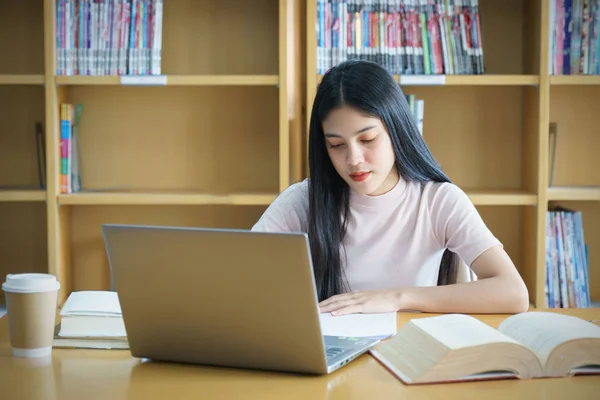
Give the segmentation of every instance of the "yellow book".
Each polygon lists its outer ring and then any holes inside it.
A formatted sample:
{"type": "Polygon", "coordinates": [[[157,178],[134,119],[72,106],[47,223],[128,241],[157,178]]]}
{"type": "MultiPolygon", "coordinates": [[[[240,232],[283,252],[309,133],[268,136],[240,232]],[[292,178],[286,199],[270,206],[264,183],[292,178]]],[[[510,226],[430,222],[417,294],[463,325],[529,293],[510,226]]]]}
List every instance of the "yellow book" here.
{"type": "Polygon", "coordinates": [[[453,314],[413,319],[400,329],[397,335],[371,350],[371,354],[392,373],[406,384],[417,384],[496,379],[524,379],[548,377],[564,377],[580,374],[600,374],[600,327],[580,318],[556,313],[536,311],[518,314],[508,317],[496,329],[469,315],[453,314]]]}

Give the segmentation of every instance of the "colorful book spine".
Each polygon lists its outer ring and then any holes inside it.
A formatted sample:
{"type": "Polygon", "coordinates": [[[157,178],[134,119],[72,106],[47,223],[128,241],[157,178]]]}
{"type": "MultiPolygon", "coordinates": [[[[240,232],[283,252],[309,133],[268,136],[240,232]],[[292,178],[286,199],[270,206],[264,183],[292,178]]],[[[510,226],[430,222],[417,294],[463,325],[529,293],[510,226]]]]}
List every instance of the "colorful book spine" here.
{"type": "Polygon", "coordinates": [[[350,59],[368,60],[381,64],[392,73],[405,75],[484,74],[483,51],[481,33],[481,19],[479,15],[479,0],[310,0],[316,2],[316,39],[317,73],[323,74],[333,66],[350,59]]]}
{"type": "Polygon", "coordinates": [[[163,0],[57,0],[56,13],[56,75],[161,75],[162,26],[163,0]]]}
{"type": "Polygon", "coordinates": [[[60,105],[60,139],[59,143],[60,165],[60,193],[66,194],[78,192],[82,190],[82,183],[80,167],[78,146],[79,138],[79,126],[83,109],[83,105],[79,104],[76,105],[68,103],[64,103],[60,105]]]}
{"type": "Polygon", "coordinates": [[[71,185],[71,173],[70,175],[71,168],[70,164],[71,142],[72,110],[72,104],[61,104],[60,121],[60,192],[66,194],[72,192],[71,185]]]}
{"type": "Polygon", "coordinates": [[[598,60],[600,56],[600,0],[549,0],[549,63],[549,74],[554,75],[600,75],[598,60]]]}
{"type": "Polygon", "coordinates": [[[590,297],[589,284],[589,258],[588,248],[585,243],[582,220],[582,213],[578,211],[559,208],[547,212],[546,221],[546,271],[545,292],[547,307],[552,308],[586,308],[592,305],[590,297]]]}

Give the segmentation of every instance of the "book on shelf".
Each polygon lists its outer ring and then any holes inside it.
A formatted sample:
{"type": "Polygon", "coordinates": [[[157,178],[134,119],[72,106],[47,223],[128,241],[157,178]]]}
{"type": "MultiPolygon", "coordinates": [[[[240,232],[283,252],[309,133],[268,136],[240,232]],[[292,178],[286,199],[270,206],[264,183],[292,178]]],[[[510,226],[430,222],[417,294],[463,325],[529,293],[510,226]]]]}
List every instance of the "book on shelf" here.
{"type": "Polygon", "coordinates": [[[78,291],[71,293],[60,311],[60,322],[56,327],[53,347],[62,347],[95,348],[112,349],[128,349],[127,336],[117,293],[112,291],[78,291]]]}
{"type": "Polygon", "coordinates": [[[415,98],[417,97],[413,93],[405,95],[407,101],[413,118],[422,137],[423,133],[424,109],[424,100],[415,98]]]}
{"type": "Polygon", "coordinates": [[[60,192],[64,194],[79,192],[82,188],[82,183],[80,170],[79,149],[79,126],[84,105],[78,104],[63,103],[60,107],[60,140],[59,144],[60,148],[60,192]]]}
{"type": "Polygon", "coordinates": [[[553,207],[546,213],[546,270],[545,293],[546,303],[549,308],[575,308],[591,306],[589,278],[589,249],[585,242],[582,214],[581,211],[571,210],[561,207],[553,207]]]}
{"type": "Polygon", "coordinates": [[[384,66],[393,74],[416,75],[447,74],[484,74],[483,52],[479,10],[479,0],[312,0],[316,2],[317,74],[323,74],[333,66],[346,60],[355,59],[374,61],[384,66]]]}
{"type": "Polygon", "coordinates": [[[550,75],[600,75],[599,61],[600,57],[600,3],[596,0],[549,0],[549,14],[548,69],[550,75]]]}
{"type": "Polygon", "coordinates": [[[161,75],[161,69],[163,0],[56,0],[56,75],[161,75]]]}
{"type": "Polygon", "coordinates": [[[35,146],[36,162],[38,178],[38,182],[37,185],[33,184],[0,185],[0,191],[17,190],[29,191],[30,190],[45,190],[47,185],[46,180],[46,145],[44,127],[43,123],[37,120],[34,124],[35,146]]]}
{"type": "Polygon", "coordinates": [[[549,181],[548,183],[549,187],[554,185],[554,180],[556,161],[556,157],[558,145],[558,128],[556,122],[550,122],[549,129],[549,153],[548,157],[549,161],[548,176],[549,181]]]}
{"type": "Polygon", "coordinates": [[[496,329],[472,316],[461,314],[451,314],[413,319],[403,326],[394,337],[376,346],[370,353],[385,367],[405,384],[420,384],[497,379],[526,379],[550,377],[564,377],[583,374],[600,374],[600,327],[586,320],[573,316],[549,312],[533,311],[513,315],[505,319],[496,329]]]}
{"type": "Polygon", "coordinates": [[[37,121],[35,124],[35,133],[36,151],[38,171],[38,182],[41,189],[46,189],[46,148],[44,128],[42,122],[37,121]]]}
{"type": "Polygon", "coordinates": [[[60,139],[59,143],[60,165],[60,194],[70,194],[84,192],[90,193],[95,192],[111,192],[118,191],[122,192],[130,189],[129,185],[125,184],[121,184],[97,187],[91,187],[83,184],[83,175],[80,148],[80,126],[83,110],[83,104],[62,103],[60,106],[60,139]]]}

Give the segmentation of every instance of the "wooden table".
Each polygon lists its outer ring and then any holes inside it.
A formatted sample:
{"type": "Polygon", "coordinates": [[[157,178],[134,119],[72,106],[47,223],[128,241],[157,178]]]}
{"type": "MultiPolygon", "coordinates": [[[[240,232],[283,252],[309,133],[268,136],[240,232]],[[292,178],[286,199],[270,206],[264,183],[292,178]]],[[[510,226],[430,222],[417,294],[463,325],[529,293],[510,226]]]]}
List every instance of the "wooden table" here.
{"type": "MultiPolygon", "coordinates": [[[[600,376],[583,376],[559,379],[541,379],[524,381],[512,380],[412,386],[406,386],[389,373],[369,355],[363,356],[328,376],[301,376],[290,374],[139,361],[131,357],[129,351],[103,350],[55,349],[46,363],[29,359],[12,358],[9,342],[7,317],[0,318],[0,398],[10,400],[49,399],[53,400],[74,399],[80,400],[157,399],[204,399],[208,398],[229,399],[368,399],[455,399],[473,398],[489,400],[496,399],[600,399],[600,376]]],[[[552,310],[591,319],[600,319],[600,309],[552,310]]],[[[481,320],[495,327],[504,319],[506,315],[480,315],[481,320]]],[[[398,313],[398,327],[411,318],[425,317],[433,314],[398,313]]]]}

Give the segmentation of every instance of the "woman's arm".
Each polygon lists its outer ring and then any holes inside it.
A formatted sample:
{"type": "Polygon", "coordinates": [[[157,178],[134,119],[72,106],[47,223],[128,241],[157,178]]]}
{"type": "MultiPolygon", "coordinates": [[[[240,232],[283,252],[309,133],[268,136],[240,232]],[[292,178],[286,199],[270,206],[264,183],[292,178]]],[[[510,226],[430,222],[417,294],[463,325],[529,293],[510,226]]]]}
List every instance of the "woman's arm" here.
{"type": "Polygon", "coordinates": [[[478,281],[450,285],[430,287],[417,287],[398,289],[398,310],[407,309],[428,312],[491,313],[517,313],[526,311],[529,307],[529,297],[527,288],[512,261],[503,248],[499,246],[494,246],[483,253],[471,264],[471,268],[478,277],[478,281]]]}
{"type": "Polygon", "coordinates": [[[409,287],[384,290],[351,292],[334,296],[325,300],[319,304],[321,312],[331,312],[335,315],[341,315],[355,313],[367,313],[388,312],[412,310],[435,313],[465,313],[469,314],[484,313],[517,313],[527,311],[529,305],[528,290],[517,270],[504,249],[499,246],[494,246],[483,253],[472,263],[471,267],[478,276],[477,281],[440,286],[422,287],[409,287]]]}

